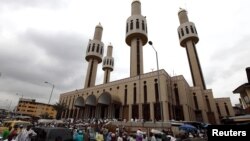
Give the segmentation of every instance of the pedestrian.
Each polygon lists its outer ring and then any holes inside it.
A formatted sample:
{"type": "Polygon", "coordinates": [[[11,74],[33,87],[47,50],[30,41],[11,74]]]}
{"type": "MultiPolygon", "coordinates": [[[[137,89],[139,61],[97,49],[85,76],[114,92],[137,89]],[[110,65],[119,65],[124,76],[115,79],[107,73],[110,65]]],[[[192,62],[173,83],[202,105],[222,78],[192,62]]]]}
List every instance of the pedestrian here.
{"type": "Polygon", "coordinates": [[[10,127],[9,125],[8,129],[5,129],[2,134],[2,136],[3,140],[7,139],[10,134],[10,133],[12,129],[11,125],[10,127]]]}
{"type": "Polygon", "coordinates": [[[31,141],[31,138],[37,135],[38,134],[31,129],[32,125],[28,125],[27,128],[22,130],[17,137],[17,141],[31,141]]]}
{"type": "Polygon", "coordinates": [[[76,136],[75,141],[84,141],[83,132],[80,130],[79,130],[77,135],[76,136]]]}
{"type": "Polygon", "coordinates": [[[8,137],[8,141],[12,141],[14,138],[15,140],[18,134],[18,125],[15,125],[13,130],[11,132],[8,137]]]}

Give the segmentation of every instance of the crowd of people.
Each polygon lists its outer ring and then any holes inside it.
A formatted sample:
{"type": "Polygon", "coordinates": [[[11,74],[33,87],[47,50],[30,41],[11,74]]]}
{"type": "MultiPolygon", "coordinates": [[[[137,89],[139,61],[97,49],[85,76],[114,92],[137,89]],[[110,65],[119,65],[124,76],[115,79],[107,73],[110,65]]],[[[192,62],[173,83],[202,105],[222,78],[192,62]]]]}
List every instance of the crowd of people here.
{"type": "Polygon", "coordinates": [[[3,131],[2,135],[3,141],[31,141],[31,138],[37,135],[37,133],[32,130],[32,125],[29,125],[25,128],[23,128],[23,125],[17,126],[19,125],[15,125],[13,128],[13,130],[11,126],[7,129],[3,131]]]}
{"type": "MultiPolygon", "coordinates": [[[[180,134],[175,134],[170,130],[145,130],[146,128],[141,129],[141,128],[131,130],[131,127],[120,126],[113,124],[111,124],[111,120],[93,119],[89,119],[87,120],[77,120],[79,121],[64,120],[63,123],[38,123],[34,122],[32,126],[30,125],[25,128],[21,125],[20,126],[14,125],[13,129],[10,127],[2,132],[2,136],[5,141],[35,141],[34,138],[38,134],[31,127],[61,127],[70,129],[72,132],[72,140],[75,141],[184,141],[188,141],[192,139],[197,138],[205,140],[201,133],[194,133],[180,132],[180,134]]],[[[59,138],[55,138],[55,141],[61,141],[64,139],[57,137],[59,138]]]]}

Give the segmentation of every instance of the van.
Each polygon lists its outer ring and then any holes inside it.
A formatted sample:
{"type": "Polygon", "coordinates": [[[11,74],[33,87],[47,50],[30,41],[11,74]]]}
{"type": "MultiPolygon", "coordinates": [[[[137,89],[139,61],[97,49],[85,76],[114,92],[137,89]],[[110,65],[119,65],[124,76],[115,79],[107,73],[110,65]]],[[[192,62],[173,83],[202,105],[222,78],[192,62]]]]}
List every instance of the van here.
{"type": "Polygon", "coordinates": [[[32,128],[35,133],[36,131],[37,135],[31,139],[33,140],[31,141],[55,141],[56,138],[61,138],[62,140],[63,141],[73,141],[73,134],[71,130],[67,128],[59,127],[36,127],[32,128]]]}
{"type": "Polygon", "coordinates": [[[18,128],[21,124],[22,125],[24,129],[25,128],[29,125],[32,125],[32,123],[27,121],[17,120],[11,120],[7,121],[4,121],[1,127],[0,128],[0,133],[1,135],[3,131],[8,129],[10,127],[14,128],[14,126],[18,126],[18,128]]]}

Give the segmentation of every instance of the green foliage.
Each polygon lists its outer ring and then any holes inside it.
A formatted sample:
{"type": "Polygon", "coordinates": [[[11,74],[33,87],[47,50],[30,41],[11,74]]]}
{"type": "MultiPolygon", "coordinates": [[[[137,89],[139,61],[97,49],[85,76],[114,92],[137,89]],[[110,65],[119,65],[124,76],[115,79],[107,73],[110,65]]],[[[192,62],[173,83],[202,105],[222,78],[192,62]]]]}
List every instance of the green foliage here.
{"type": "Polygon", "coordinates": [[[60,119],[62,112],[63,112],[67,109],[67,105],[64,103],[57,103],[53,105],[54,110],[58,111],[57,112],[56,117],[56,119],[60,119]]]}

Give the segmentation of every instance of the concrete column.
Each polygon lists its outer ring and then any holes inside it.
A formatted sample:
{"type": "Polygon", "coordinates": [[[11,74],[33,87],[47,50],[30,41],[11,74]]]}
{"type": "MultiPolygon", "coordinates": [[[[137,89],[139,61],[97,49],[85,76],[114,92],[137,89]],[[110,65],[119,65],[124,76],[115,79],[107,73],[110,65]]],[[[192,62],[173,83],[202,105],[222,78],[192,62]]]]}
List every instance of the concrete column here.
{"type": "Polygon", "coordinates": [[[155,110],[154,112],[154,103],[150,103],[150,118],[154,121],[155,121],[154,114],[155,110]]]}
{"type": "Polygon", "coordinates": [[[162,102],[163,106],[162,104],[163,108],[163,117],[164,117],[163,121],[168,121],[169,120],[169,116],[168,113],[169,115],[169,110],[168,103],[166,102],[162,102]]]}
{"type": "Polygon", "coordinates": [[[89,118],[89,107],[88,105],[85,109],[84,119],[85,117],[85,119],[89,118]]]}
{"type": "Polygon", "coordinates": [[[79,119],[79,108],[77,108],[76,119],[79,119]]]}
{"type": "Polygon", "coordinates": [[[208,111],[202,111],[202,113],[203,121],[206,123],[210,122],[208,120],[207,113],[206,112],[208,111]]]}
{"type": "Polygon", "coordinates": [[[142,104],[141,103],[137,105],[139,105],[139,119],[143,119],[143,115],[142,112],[143,114],[142,108],[142,104]]]}
{"type": "Polygon", "coordinates": [[[132,117],[132,106],[133,105],[129,104],[129,121],[132,117]]]}
{"type": "Polygon", "coordinates": [[[190,121],[190,115],[188,115],[192,113],[189,112],[188,106],[185,104],[183,104],[183,108],[184,120],[186,121],[190,121]]]}

